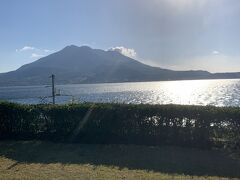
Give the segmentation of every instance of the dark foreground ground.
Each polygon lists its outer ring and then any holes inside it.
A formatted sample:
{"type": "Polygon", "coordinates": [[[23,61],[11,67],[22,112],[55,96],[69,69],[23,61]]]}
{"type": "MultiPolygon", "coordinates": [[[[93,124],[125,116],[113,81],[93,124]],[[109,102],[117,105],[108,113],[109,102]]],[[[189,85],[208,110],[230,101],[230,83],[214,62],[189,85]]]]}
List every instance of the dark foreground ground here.
{"type": "Polygon", "coordinates": [[[135,146],[133,145],[94,145],[72,144],[65,144],[35,141],[0,141],[0,179],[227,179],[231,178],[240,179],[240,159],[237,154],[234,154],[223,151],[211,150],[204,150],[164,146],[164,147],[135,146]]]}

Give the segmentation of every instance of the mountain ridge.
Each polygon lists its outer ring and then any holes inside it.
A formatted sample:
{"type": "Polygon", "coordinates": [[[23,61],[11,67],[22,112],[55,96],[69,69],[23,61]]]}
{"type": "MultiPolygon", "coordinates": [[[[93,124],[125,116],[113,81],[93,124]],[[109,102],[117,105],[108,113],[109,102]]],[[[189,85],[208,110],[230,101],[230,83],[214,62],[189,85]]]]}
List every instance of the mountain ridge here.
{"type": "Polygon", "coordinates": [[[104,83],[127,82],[161,81],[166,80],[185,80],[208,79],[225,79],[240,78],[240,72],[232,73],[211,73],[207,71],[200,70],[178,71],[156,67],[144,64],[132,58],[123,55],[116,51],[106,51],[99,49],[93,49],[87,46],[83,46],[79,47],[74,45],[70,45],[59,51],[39,59],[36,61],[22,66],[16,70],[0,74],[0,86],[29,85],[43,85],[49,83],[49,74],[55,74],[57,79],[57,84],[104,83]]]}

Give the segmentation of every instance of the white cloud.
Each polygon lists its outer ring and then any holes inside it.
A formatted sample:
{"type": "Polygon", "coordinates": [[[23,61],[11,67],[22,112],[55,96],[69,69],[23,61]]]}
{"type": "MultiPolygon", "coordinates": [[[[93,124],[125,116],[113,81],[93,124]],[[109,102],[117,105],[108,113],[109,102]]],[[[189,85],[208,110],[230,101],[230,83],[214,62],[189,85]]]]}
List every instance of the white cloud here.
{"type": "Polygon", "coordinates": [[[131,58],[136,58],[137,56],[137,54],[135,50],[134,49],[126,48],[122,46],[118,46],[120,47],[114,47],[107,49],[110,51],[116,51],[122,54],[131,58]]]}
{"type": "Polygon", "coordinates": [[[42,50],[46,53],[51,53],[55,51],[52,50],[46,49],[42,50]]]}
{"type": "Polygon", "coordinates": [[[20,49],[16,49],[16,52],[19,53],[23,53],[27,55],[28,54],[30,58],[31,58],[35,59],[40,58],[55,52],[54,50],[53,50],[38,48],[31,46],[24,46],[24,47],[20,49]]]}
{"type": "Polygon", "coordinates": [[[54,50],[44,49],[38,48],[31,46],[24,46],[24,47],[20,49],[16,49],[16,53],[17,52],[32,51],[45,53],[49,53],[56,52],[54,50]]]}
{"type": "Polygon", "coordinates": [[[220,53],[220,52],[215,50],[215,51],[212,52],[213,55],[219,55],[220,53]]]}
{"type": "Polygon", "coordinates": [[[31,54],[31,58],[40,58],[44,56],[44,55],[33,53],[31,54]]]}
{"type": "Polygon", "coordinates": [[[36,50],[36,48],[31,46],[24,46],[24,47],[20,49],[16,49],[16,53],[17,52],[27,51],[36,50]]]}

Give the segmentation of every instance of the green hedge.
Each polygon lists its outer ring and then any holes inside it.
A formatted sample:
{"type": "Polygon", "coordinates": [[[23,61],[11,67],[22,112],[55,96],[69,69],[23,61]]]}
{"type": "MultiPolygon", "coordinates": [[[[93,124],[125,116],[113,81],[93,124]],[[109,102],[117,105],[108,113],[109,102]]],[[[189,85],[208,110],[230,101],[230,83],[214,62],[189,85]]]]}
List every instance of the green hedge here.
{"type": "Polygon", "coordinates": [[[240,108],[234,107],[191,106],[173,105],[137,105],[115,104],[88,104],[90,103],[67,105],[21,105],[12,103],[2,102],[0,105],[0,139],[36,139],[67,142],[94,143],[102,144],[105,143],[113,143],[155,145],[160,145],[164,144],[197,147],[203,148],[222,147],[240,148],[240,108]]]}

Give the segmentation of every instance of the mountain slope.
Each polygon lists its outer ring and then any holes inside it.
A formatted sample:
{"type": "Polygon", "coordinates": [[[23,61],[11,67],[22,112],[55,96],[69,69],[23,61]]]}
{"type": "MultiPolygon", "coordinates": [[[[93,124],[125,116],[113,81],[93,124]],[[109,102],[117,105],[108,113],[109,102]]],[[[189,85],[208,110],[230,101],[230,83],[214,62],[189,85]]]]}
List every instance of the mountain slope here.
{"type": "Polygon", "coordinates": [[[105,51],[97,49],[92,49],[86,46],[79,47],[72,45],[66,47],[62,50],[40,59],[32,63],[24,65],[15,71],[0,74],[0,86],[15,85],[32,85],[45,84],[49,83],[49,75],[55,74],[57,78],[57,83],[61,84],[72,83],[89,83],[112,82],[126,82],[166,80],[200,79],[219,78],[240,78],[240,73],[227,73],[229,74],[222,73],[212,74],[206,71],[175,71],[149,66],[114,51],[105,51]]]}

